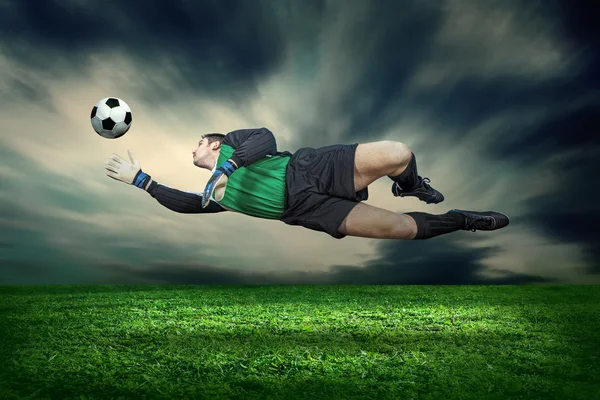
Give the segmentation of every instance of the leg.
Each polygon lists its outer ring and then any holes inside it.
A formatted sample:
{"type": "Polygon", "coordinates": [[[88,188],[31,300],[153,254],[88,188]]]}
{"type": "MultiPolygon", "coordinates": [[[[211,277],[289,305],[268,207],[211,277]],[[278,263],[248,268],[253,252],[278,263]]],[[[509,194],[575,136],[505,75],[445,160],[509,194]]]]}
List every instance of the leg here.
{"type": "Polygon", "coordinates": [[[354,185],[356,191],[360,191],[376,180],[386,175],[393,181],[392,191],[395,196],[414,196],[427,203],[439,203],[444,200],[444,196],[428,184],[429,178],[422,178],[418,175],[415,156],[405,144],[394,141],[381,141],[358,145],[355,152],[354,171],[354,185]]]}
{"type": "Polygon", "coordinates": [[[451,210],[445,214],[437,215],[419,212],[413,212],[402,214],[395,213],[387,210],[371,206],[364,203],[358,203],[347,215],[339,226],[338,233],[342,235],[382,239],[405,239],[410,240],[427,239],[460,230],[474,231],[478,230],[491,231],[506,227],[509,223],[508,217],[504,214],[492,211],[482,212],[473,211],[451,210]]]}
{"type": "Polygon", "coordinates": [[[356,168],[360,169],[358,175],[373,181],[382,175],[375,175],[373,171],[379,169],[379,174],[397,174],[389,177],[393,180],[399,175],[408,175],[399,171],[403,168],[415,176],[416,172],[416,161],[412,153],[407,167],[401,165],[388,169],[380,163],[378,167],[368,168],[369,157],[363,155],[370,153],[384,152],[383,147],[397,146],[397,150],[405,145],[391,145],[388,141],[363,145],[359,152],[359,145],[342,145],[319,149],[301,149],[296,152],[296,159],[288,165],[288,172],[293,178],[294,184],[288,187],[288,206],[280,221],[290,225],[299,225],[309,229],[327,233],[333,238],[340,239],[347,235],[372,238],[409,239],[425,239],[458,230],[495,230],[508,225],[508,219],[505,215],[493,212],[469,212],[454,210],[442,215],[435,215],[417,212],[399,214],[365,204],[356,196],[354,174],[356,168]],[[368,177],[368,171],[373,174],[368,177]]]}
{"type": "Polygon", "coordinates": [[[352,210],[344,220],[338,230],[344,235],[360,237],[383,239],[413,239],[416,235],[417,231],[417,227],[414,219],[405,214],[400,214],[363,203],[358,203],[352,210]]]}
{"type": "Polygon", "coordinates": [[[359,191],[365,188],[373,182],[378,179],[385,176],[396,176],[401,174],[406,168],[411,160],[412,154],[409,148],[404,143],[393,141],[381,141],[363,144],[359,144],[356,149],[354,177],[355,191],[359,191]]]}

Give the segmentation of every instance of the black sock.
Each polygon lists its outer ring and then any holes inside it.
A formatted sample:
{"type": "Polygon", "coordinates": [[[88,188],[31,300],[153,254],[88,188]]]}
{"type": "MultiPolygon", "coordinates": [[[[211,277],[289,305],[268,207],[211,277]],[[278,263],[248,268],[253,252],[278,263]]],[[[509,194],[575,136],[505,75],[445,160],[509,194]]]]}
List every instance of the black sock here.
{"type": "Polygon", "coordinates": [[[459,213],[448,213],[440,215],[435,215],[419,212],[410,212],[405,214],[410,216],[415,220],[417,227],[417,233],[414,239],[426,239],[460,230],[465,226],[465,220],[463,215],[459,213]]]}
{"type": "Polygon", "coordinates": [[[390,176],[388,177],[398,184],[402,190],[410,191],[412,189],[416,187],[420,184],[420,180],[417,171],[416,159],[415,154],[411,152],[412,157],[407,167],[403,172],[396,176],[390,176]]]}

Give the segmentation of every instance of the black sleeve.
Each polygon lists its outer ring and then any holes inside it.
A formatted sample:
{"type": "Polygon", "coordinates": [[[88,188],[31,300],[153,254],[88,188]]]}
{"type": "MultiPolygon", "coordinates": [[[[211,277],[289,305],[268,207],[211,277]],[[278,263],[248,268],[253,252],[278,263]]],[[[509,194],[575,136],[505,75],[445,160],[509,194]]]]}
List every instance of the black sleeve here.
{"type": "Polygon", "coordinates": [[[227,210],[211,199],[206,208],[202,208],[201,202],[202,198],[202,195],[190,192],[186,192],[171,188],[153,181],[147,189],[148,193],[162,205],[171,210],[180,213],[185,213],[189,214],[194,213],[215,213],[227,210]]]}
{"type": "Polygon", "coordinates": [[[239,167],[247,166],[263,158],[268,155],[275,155],[277,152],[277,146],[275,138],[272,132],[264,127],[259,129],[245,129],[233,131],[226,134],[223,143],[233,147],[235,150],[231,158],[239,167]]]}

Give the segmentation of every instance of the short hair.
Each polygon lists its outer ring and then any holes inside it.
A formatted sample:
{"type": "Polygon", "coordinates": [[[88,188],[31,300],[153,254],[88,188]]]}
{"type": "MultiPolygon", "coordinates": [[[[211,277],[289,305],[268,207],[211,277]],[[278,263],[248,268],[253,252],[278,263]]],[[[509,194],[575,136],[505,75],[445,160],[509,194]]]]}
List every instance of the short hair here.
{"type": "Polygon", "coordinates": [[[217,141],[220,143],[222,143],[225,136],[224,134],[218,133],[209,133],[201,136],[202,139],[207,139],[208,143],[209,144],[210,144],[217,141]]]}

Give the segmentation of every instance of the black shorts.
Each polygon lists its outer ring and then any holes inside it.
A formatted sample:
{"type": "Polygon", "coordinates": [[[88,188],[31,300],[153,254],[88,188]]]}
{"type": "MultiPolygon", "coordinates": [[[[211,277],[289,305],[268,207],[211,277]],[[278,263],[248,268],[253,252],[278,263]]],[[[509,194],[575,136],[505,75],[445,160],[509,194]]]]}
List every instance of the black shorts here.
{"type": "Polygon", "coordinates": [[[287,167],[286,178],[287,191],[286,198],[286,209],[280,220],[289,225],[299,225],[312,230],[324,232],[337,239],[346,237],[337,230],[345,218],[358,203],[367,199],[368,195],[368,188],[355,193],[354,184],[355,154],[358,144],[349,145],[334,145],[317,148],[302,148],[294,153],[287,167]]]}

